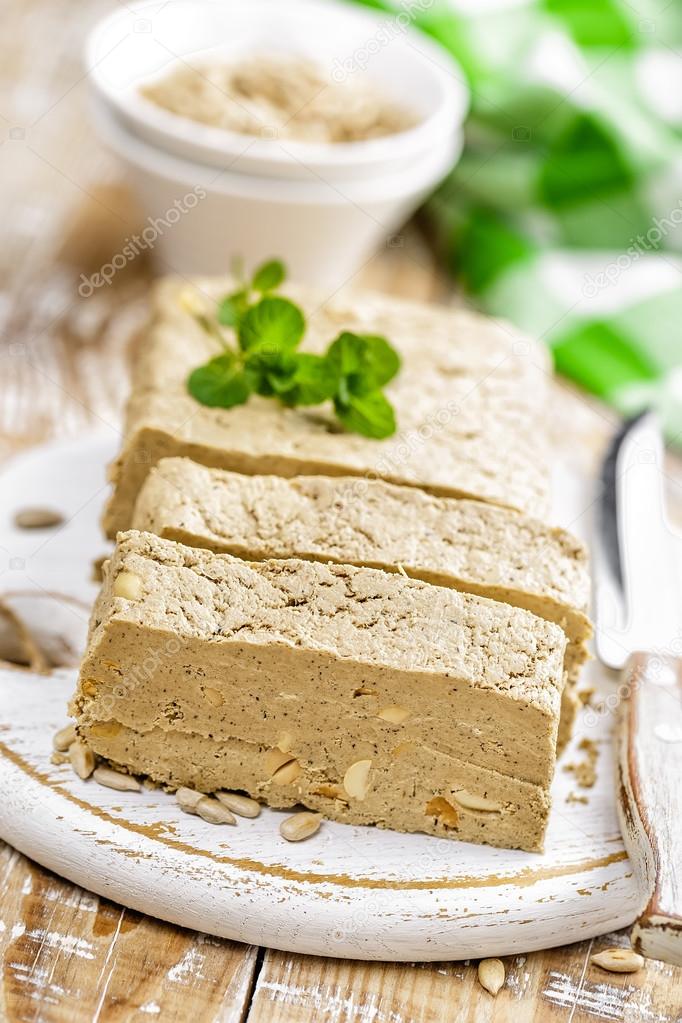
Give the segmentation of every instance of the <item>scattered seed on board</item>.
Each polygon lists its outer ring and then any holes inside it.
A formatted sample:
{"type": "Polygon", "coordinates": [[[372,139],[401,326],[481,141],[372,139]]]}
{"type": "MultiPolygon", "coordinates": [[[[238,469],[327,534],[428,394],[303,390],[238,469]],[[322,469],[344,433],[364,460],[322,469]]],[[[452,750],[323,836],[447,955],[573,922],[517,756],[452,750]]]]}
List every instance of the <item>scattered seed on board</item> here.
{"type": "Polygon", "coordinates": [[[70,723],[55,733],[53,737],[53,749],[62,753],[67,752],[70,746],[77,740],[77,736],[74,723],[70,723]]]}
{"type": "Polygon", "coordinates": [[[631,973],[636,972],[644,966],[644,957],[630,948],[612,947],[601,950],[590,957],[592,963],[610,972],[623,973],[631,973]]]}
{"type": "Polygon", "coordinates": [[[248,797],[236,793],[225,791],[218,791],[213,794],[219,801],[231,811],[239,816],[247,818],[254,818],[258,817],[261,811],[261,806],[257,801],[248,797]]]}
{"type": "Polygon", "coordinates": [[[95,768],[95,758],[94,753],[78,740],[77,740],[69,746],[69,758],[72,768],[81,779],[85,780],[92,774],[95,768]]]}
{"type": "Polygon", "coordinates": [[[184,812],[194,814],[197,812],[197,805],[200,800],[205,797],[205,794],[192,789],[188,787],[181,787],[176,790],[175,795],[176,801],[184,812]]]}
{"type": "Polygon", "coordinates": [[[300,812],[288,818],[281,823],[280,828],[280,833],[287,841],[294,842],[305,840],[315,834],[320,828],[322,821],[321,815],[309,812],[300,812]]]}
{"type": "Polygon", "coordinates": [[[496,996],[505,983],[505,968],[503,962],[496,958],[487,958],[481,960],[478,965],[478,980],[482,987],[492,995],[496,996]]]}
{"type": "Polygon", "coordinates": [[[228,824],[232,825],[236,824],[236,819],[229,809],[214,798],[208,796],[204,796],[197,802],[195,812],[204,820],[213,824],[228,824]]]}
{"type": "Polygon", "coordinates": [[[94,780],[106,787],[120,791],[140,791],[141,787],[139,781],[131,775],[120,772],[104,765],[101,765],[95,768],[93,775],[94,780]]]}
{"type": "Polygon", "coordinates": [[[14,519],[14,523],[18,528],[27,529],[53,528],[65,522],[62,514],[49,508],[29,507],[16,512],[14,519]]]}

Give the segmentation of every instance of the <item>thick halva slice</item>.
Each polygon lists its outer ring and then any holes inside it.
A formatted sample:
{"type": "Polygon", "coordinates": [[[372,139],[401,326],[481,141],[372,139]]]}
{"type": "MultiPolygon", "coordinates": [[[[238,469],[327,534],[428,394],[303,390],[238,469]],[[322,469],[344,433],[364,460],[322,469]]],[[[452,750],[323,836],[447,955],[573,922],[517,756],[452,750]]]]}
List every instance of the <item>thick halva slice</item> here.
{"type": "Polygon", "coordinates": [[[334,819],[528,849],[540,849],[547,820],[563,679],[565,632],[528,611],[376,569],[290,560],[251,563],[133,531],[120,536],[92,617],[89,645],[73,706],[81,739],[100,757],[174,788],[183,785],[207,791],[237,789],[274,806],[304,805],[334,819]]]}
{"type": "MultiPolygon", "coordinates": [[[[167,277],[155,288],[153,317],[138,349],[121,453],[110,469],[114,489],[103,519],[108,536],[130,527],[136,497],[151,467],[167,456],[187,456],[203,464],[250,474],[273,474],[288,477],[302,474],[371,476],[443,495],[464,496],[519,509],[543,518],[549,505],[545,419],[549,357],[543,347],[520,336],[512,328],[467,310],[424,305],[372,294],[327,298],[321,293],[292,285],[284,290],[303,307],[310,322],[302,350],[321,351],[343,329],[387,336],[404,360],[401,371],[386,389],[397,414],[398,434],[381,442],[341,430],[330,408],[293,409],[254,395],[246,405],[230,409],[205,407],[188,394],[186,383],[189,372],[219,351],[218,346],[185,309],[181,300],[188,283],[167,277]]],[[[207,316],[215,310],[215,300],[232,286],[228,280],[197,280],[193,300],[204,303],[207,316]]]]}

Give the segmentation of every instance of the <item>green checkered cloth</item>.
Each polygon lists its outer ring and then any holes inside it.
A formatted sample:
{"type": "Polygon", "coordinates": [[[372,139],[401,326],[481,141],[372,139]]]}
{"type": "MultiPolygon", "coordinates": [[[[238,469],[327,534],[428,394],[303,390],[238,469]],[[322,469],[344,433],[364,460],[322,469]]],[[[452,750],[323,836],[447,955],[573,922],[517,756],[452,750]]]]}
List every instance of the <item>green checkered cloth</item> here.
{"type": "Polygon", "coordinates": [[[627,414],[649,405],[661,411],[670,439],[682,441],[682,0],[539,0],[479,13],[464,14],[445,0],[405,0],[401,3],[361,0],[370,6],[409,13],[412,22],[446,47],[458,61],[473,95],[461,161],[426,207],[445,258],[477,305],[544,339],[552,349],[557,369],[627,414]]]}

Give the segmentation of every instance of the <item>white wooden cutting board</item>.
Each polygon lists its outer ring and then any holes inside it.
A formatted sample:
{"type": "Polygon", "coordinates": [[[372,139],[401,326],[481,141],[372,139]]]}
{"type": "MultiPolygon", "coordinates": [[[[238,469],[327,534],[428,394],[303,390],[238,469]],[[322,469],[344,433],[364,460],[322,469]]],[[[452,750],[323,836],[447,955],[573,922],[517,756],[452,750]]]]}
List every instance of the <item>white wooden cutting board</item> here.
{"type": "MultiPolygon", "coordinates": [[[[584,939],[630,924],[644,900],[622,845],[615,812],[610,734],[613,717],[587,710],[562,764],[585,759],[577,745],[582,734],[598,744],[597,781],[591,789],[580,789],[573,774],[559,767],[553,790],[553,807],[545,853],[540,855],[326,822],[314,839],[288,845],[277,832],[284,813],[266,809],[257,820],[240,820],[237,827],[216,827],[180,812],[172,797],[160,792],[118,793],[76,778],[67,766],[50,764],[52,733],[66,722],[66,702],[74,687],[75,669],[63,669],[48,677],[7,668],[0,673],[0,836],[30,857],[68,879],[124,905],[179,924],[237,940],[293,951],[365,959],[417,961],[457,959],[523,952],[584,939]]],[[[92,561],[107,551],[97,523],[105,493],[104,467],[113,454],[111,441],[95,438],[37,449],[8,464],[0,478],[0,590],[21,612],[46,645],[80,646],[95,586],[90,580],[92,561]],[[66,524],[50,531],[19,531],[13,526],[14,511],[33,505],[55,507],[65,515],[66,524]]],[[[559,474],[557,520],[580,532],[591,497],[584,482],[559,474]]],[[[615,693],[618,684],[593,664],[585,679],[603,693],[615,693]]]]}

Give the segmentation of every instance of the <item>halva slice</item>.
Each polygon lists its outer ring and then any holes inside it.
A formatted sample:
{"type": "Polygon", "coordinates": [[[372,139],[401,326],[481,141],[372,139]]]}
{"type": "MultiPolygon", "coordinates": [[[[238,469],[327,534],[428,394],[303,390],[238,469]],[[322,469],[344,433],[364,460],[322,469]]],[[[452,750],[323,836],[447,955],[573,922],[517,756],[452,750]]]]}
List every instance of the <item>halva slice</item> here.
{"type": "Polygon", "coordinates": [[[187,459],[164,459],[151,471],[138,499],[133,519],[134,527],[193,546],[231,554],[249,560],[296,558],[374,567],[393,572],[403,570],[408,576],[520,606],[560,625],[576,646],[588,640],[592,631],[587,612],[590,590],[587,550],[582,543],[565,530],[503,508],[464,499],[442,498],[377,480],[323,476],[284,478],[268,475],[251,476],[208,468],[187,459]]]}
{"type": "Polygon", "coordinates": [[[569,738],[577,704],[575,686],[587,653],[585,644],[592,631],[587,612],[590,588],[587,549],[569,533],[508,509],[470,500],[438,497],[382,481],[343,477],[302,477],[248,476],[203,466],[186,459],[164,459],[150,472],[137,500],[133,527],[190,545],[253,560],[295,558],[375,567],[525,608],[562,626],[568,638],[565,665],[567,680],[563,695],[559,743],[561,748],[569,738]]]}
{"type": "Polygon", "coordinates": [[[370,568],[289,559],[248,563],[228,555],[191,548],[140,531],[121,533],[92,616],[89,644],[72,707],[79,736],[99,757],[173,788],[185,786],[207,792],[235,789],[278,808],[299,803],[334,819],[532,850],[541,848],[548,814],[562,688],[565,635],[561,628],[523,609],[370,568]]]}
{"type": "MultiPolygon", "coordinates": [[[[445,495],[466,496],[544,516],[548,505],[548,479],[545,423],[548,357],[543,347],[522,337],[511,328],[467,310],[423,305],[372,294],[327,299],[324,294],[290,284],[283,291],[303,307],[309,323],[302,350],[322,351],[341,330],[385,335],[402,356],[402,370],[385,390],[397,413],[398,433],[382,442],[341,430],[329,404],[311,408],[287,408],[272,399],[252,396],[245,405],[229,409],[203,406],[187,393],[187,374],[220,351],[217,341],[201,328],[181,300],[189,284],[169,277],[156,287],[152,320],[139,348],[127,412],[122,451],[110,470],[114,489],[103,520],[108,536],[130,527],[135,499],[151,467],[166,456],[187,456],[202,464],[250,474],[371,476],[445,495]]],[[[193,287],[194,303],[203,304],[206,317],[214,314],[216,300],[234,285],[229,280],[201,279],[193,287]]]]}

